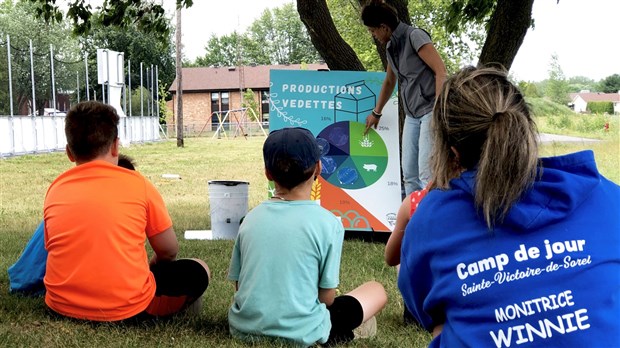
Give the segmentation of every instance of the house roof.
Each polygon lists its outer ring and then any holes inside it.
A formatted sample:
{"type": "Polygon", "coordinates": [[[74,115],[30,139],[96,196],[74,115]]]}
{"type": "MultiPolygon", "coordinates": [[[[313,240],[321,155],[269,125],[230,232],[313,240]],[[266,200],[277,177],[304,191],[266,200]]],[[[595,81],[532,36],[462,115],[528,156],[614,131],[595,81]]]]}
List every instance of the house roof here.
{"type": "MultiPolygon", "coordinates": [[[[299,70],[304,69],[309,70],[328,69],[327,64],[307,64],[303,65],[299,64],[281,65],[263,65],[236,67],[202,67],[182,68],[183,80],[183,92],[215,91],[218,90],[234,90],[239,89],[240,81],[240,69],[243,68],[244,84],[243,88],[262,89],[269,89],[269,74],[270,70],[299,70]]],[[[176,77],[169,89],[170,92],[175,93],[177,89],[176,77]]]]}
{"type": "Polygon", "coordinates": [[[578,96],[586,102],[620,102],[620,93],[575,93],[571,95],[571,99],[573,103],[578,96]]]}

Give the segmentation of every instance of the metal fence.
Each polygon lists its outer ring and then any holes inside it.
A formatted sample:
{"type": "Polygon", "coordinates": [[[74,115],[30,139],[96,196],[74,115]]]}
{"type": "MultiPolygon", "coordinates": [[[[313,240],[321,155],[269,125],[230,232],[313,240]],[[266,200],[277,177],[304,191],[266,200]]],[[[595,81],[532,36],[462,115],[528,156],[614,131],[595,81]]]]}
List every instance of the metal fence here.
{"type": "MultiPolygon", "coordinates": [[[[67,143],[64,130],[65,116],[0,116],[0,139],[0,157],[7,157],[32,153],[40,153],[58,151],[64,151],[67,143]]],[[[119,135],[122,144],[126,145],[131,143],[156,141],[160,139],[160,129],[158,117],[121,117],[119,124],[119,135]]]]}
{"type": "MultiPolygon", "coordinates": [[[[6,38],[0,38],[0,59],[5,60],[6,64],[0,64],[0,156],[4,157],[20,154],[64,150],[66,143],[64,132],[64,114],[75,103],[87,100],[97,100],[110,104],[110,83],[97,84],[97,76],[91,77],[95,65],[87,52],[83,53],[83,60],[66,61],[66,55],[56,53],[53,45],[49,45],[49,51],[40,47],[34,47],[30,39],[28,47],[16,47],[11,42],[11,38],[7,34],[6,38]]],[[[139,72],[134,70],[133,75],[139,75],[139,81],[132,81],[131,60],[121,68],[125,78],[122,84],[120,108],[127,117],[121,117],[119,132],[123,143],[154,141],[159,140],[161,128],[159,124],[158,66],[139,64],[139,72]]]]}

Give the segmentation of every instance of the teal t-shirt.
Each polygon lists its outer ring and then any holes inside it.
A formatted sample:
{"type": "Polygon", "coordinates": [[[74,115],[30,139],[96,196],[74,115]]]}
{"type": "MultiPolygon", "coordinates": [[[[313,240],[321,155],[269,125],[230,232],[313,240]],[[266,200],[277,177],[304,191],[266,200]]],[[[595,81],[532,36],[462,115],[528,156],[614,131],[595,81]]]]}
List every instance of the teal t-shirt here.
{"type": "Polygon", "coordinates": [[[329,313],[325,305],[319,302],[318,293],[319,288],[329,289],[336,288],[339,283],[339,271],[344,230],[342,225],[336,217],[313,201],[265,201],[248,213],[240,227],[232,255],[228,278],[239,283],[239,288],[235,295],[228,316],[231,334],[240,339],[267,336],[290,340],[299,345],[308,346],[316,342],[325,343],[329,336],[331,325],[329,313]]]}

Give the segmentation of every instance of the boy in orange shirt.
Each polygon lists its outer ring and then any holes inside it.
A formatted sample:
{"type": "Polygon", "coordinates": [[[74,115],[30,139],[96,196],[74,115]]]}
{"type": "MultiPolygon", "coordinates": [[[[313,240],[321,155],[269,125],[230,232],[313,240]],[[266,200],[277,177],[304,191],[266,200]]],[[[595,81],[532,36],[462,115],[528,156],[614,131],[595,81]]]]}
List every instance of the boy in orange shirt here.
{"type": "Polygon", "coordinates": [[[200,298],[209,284],[209,268],[203,261],[195,259],[176,260],[178,244],[169,215],[162,198],[153,185],[137,172],[118,167],[119,146],[118,131],[119,117],[113,107],[97,102],[82,102],[73,107],[67,115],[65,122],[65,131],[67,139],[67,156],[77,165],[59,176],[48,189],[44,205],[45,241],[48,257],[44,281],[46,289],[45,303],[55,312],[64,316],[95,321],[116,321],[145,316],[168,316],[183,310],[200,298]],[[155,253],[149,262],[144,244],[147,239],[155,253]]]}
{"type": "MultiPolygon", "coordinates": [[[[8,268],[10,288],[10,293],[18,293],[23,295],[42,296],[45,292],[44,280],[47,255],[47,251],[45,250],[44,235],[44,221],[41,221],[25,248],[16,262],[8,268]]],[[[118,162],[118,166],[131,170],[135,170],[135,163],[133,159],[127,155],[119,154],[118,162]]]]}

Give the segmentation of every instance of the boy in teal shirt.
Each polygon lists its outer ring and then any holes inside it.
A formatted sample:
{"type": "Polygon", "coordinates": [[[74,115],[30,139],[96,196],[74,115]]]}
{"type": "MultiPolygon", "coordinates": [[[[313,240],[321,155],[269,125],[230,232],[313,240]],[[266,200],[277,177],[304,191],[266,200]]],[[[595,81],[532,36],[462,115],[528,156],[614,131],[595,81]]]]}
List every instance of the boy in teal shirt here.
{"type": "Polygon", "coordinates": [[[271,199],[262,203],[247,214],[241,226],[234,246],[228,278],[235,282],[237,290],[228,316],[231,335],[241,339],[251,339],[263,337],[280,338],[302,346],[309,346],[316,343],[325,344],[345,342],[354,338],[353,330],[366,322],[365,328],[372,327],[375,322],[374,316],[386,305],[387,297],[383,286],[376,282],[368,282],[344,296],[335,297],[339,279],[339,272],[344,230],[339,220],[331,213],[310,199],[312,184],[321,171],[320,152],[315,138],[310,131],[302,128],[286,128],[272,132],[266,140],[263,149],[266,177],[275,182],[275,194],[271,199]]]}

